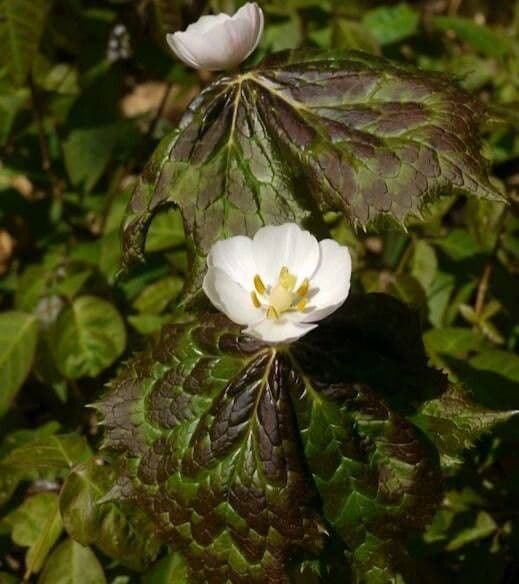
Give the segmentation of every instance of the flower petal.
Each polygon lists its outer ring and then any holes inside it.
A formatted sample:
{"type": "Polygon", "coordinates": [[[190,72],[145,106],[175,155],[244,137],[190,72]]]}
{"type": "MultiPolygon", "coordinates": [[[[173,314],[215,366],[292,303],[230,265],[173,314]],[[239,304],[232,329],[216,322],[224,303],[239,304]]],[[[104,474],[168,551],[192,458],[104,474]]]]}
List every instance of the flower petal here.
{"type": "Polygon", "coordinates": [[[246,290],[250,292],[254,289],[254,277],[257,273],[257,269],[255,263],[252,251],[252,240],[244,236],[237,236],[219,241],[213,245],[207,259],[208,266],[221,269],[234,281],[239,284],[246,290]]]}
{"type": "Polygon", "coordinates": [[[188,48],[184,42],[184,35],[187,33],[177,32],[175,33],[166,35],[166,39],[168,44],[178,58],[183,62],[189,66],[196,69],[200,68],[198,63],[196,59],[188,48]]]}
{"type": "Polygon", "coordinates": [[[351,258],[348,248],[330,239],[326,239],[319,243],[321,254],[319,265],[310,282],[310,303],[302,322],[315,322],[324,318],[339,308],[345,301],[349,293],[351,276],[351,258]]]}
{"type": "Polygon", "coordinates": [[[316,238],[308,232],[303,230],[293,222],[278,226],[267,226],[260,229],[254,237],[252,245],[254,258],[259,274],[267,285],[272,285],[277,282],[281,268],[285,266],[297,277],[297,285],[305,278],[311,278],[318,267],[320,256],[320,249],[316,238]]]}
{"type": "Polygon", "coordinates": [[[203,16],[196,22],[188,26],[184,32],[180,32],[167,36],[168,42],[175,53],[182,61],[194,68],[210,70],[220,70],[232,68],[238,65],[249,56],[256,47],[262,35],[264,18],[261,8],[256,4],[248,3],[238,10],[235,15],[231,17],[226,14],[210,15],[203,16]]]}
{"type": "Polygon", "coordinates": [[[229,319],[239,324],[246,325],[250,325],[256,323],[264,317],[264,311],[255,307],[252,302],[250,292],[231,279],[226,272],[218,268],[209,268],[203,282],[203,290],[215,307],[228,316],[229,319]]]}
{"type": "Polygon", "coordinates": [[[277,321],[266,319],[251,325],[243,331],[267,343],[275,344],[280,343],[287,343],[295,341],[317,327],[315,324],[295,323],[287,319],[277,320],[277,321]]]}
{"type": "Polygon", "coordinates": [[[255,50],[259,43],[263,34],[264,24],[264,17],[262,9],[258,5],[257,3],[247,3],[240,8],[232,18],[236,20],[240,19],[246,21],[248,24],[248,29],[245,37],[244,60],[255,50]]]}

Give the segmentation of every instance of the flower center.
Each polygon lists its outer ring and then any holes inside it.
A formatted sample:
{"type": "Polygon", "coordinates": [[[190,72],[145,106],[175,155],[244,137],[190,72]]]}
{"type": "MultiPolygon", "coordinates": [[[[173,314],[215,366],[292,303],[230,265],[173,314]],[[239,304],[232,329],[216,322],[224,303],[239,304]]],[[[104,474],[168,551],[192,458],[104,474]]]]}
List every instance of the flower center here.
{"type": "Polygon", "coordinates": [[[267,318],[273,320],[277,320],[285,312],[294,310],[299,311],[303,311],[308,303],[307,295],[309,287],[309,282],[306,277],[296,291],[295,287],[297,279],[296,276],[290,273],[287,267],[282,267],[276,284],[271,287],[267,288],[264,284],[259,275],[254,276],[254,285],[255,291],[251,292],[252,303],[256,308],[265,307],[267,318]]]}

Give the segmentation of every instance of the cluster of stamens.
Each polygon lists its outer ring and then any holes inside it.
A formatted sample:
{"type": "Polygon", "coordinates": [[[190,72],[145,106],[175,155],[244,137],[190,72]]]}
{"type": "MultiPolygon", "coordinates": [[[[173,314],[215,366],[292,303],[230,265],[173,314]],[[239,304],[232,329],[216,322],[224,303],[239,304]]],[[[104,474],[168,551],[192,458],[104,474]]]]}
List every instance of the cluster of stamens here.
{"type": "Polygon", "coordinates": [[[268,319],[275,320],[279,319],[282,314],[288,311],[297,311],[302,312],[306,307],[308,303],[307,295],[309,287],[309,281],[306,277],[297,289],[295,289],[297,277],[290,273],[287,267],[283,267],[280,271],[277,283],[273,286],[267,288],[258,274],[254,276],[254,291],[250,292],[253,305],[257,308],[266,307],[266,315],[268,319]]]}

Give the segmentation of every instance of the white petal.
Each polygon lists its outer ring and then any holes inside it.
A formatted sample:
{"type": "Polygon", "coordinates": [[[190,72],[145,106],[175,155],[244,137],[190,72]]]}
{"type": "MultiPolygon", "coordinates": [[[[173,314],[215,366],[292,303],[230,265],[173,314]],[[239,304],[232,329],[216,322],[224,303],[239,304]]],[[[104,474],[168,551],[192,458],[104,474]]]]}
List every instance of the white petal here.
{"type": "Polygon", "coordinates": [[[192,23],[186,28],[185,32],[192,34],[201,35],[206,33],[216,26],[221,24],[226,21],[231,20],[230,16],[224,13],[220,13],[216,15],[204,15],[200,17],[196,22],[192,23]]]}
{"type": "Polygon", "coordinates": [[[311,278],[318,267],[320,255],[319,245],[315,237],[308,232],[301,229],[294,223],[277,226],[267,226],[260,229],[253,238],[253,253],[257,269],[265,284],[272,285],[276,283],[282,267],[286,266],[293,275],[297,276],[298,285],[304,278],[311,278]]]}
{"type": "Polygon", "coordinates": [[[319,265],[310,282],[310,298],[309,307],[305,311],[304,322],[315,322],[324,318],[339,308],[345,301],[349,293],[351,276],[351,257],[347,248],[330,239],[319,242],[321,253],[319,265]]]}
{"type": "Polygon", "coordinates": [[[178,58],[186,64],[191,67],[196,69],[200,69],[198,62],[186,46],[183,40],[185,33],[179,32],[174,33],[166,35],[166,39],[170,47],[178,58]]]}
{"type": "Polygon", "coordinates": [[[250,291],[254,290],[254,277],[257,273],[256,267],[252,251],[252,240],[244,236],[237,236],[219,241],[213,245],[207,259],[208,266],[218,268],[222,270],[234,281],[240,284],[245,290],[250,291]]]}
{"type": "Polygon", "coordinates": [[[229,319],[239,324],[246,325],[250,325],[256,323],[264,317],[264,311],[255,307],[252,303],[250,292],[241,287],[239,284],[230,279],[226,272],[218,268],[209,268],[203,282],[203,290],[216,308],[228,316],[229,319]]]}
{"type": "Polygon", "coordinates": [[[263,14],[260,7],[256,4],[247,3],[233,17],[223,14],[203,16],[196,22],[192,24],[183,32],[176,33],[167,37],[168,42],[177,56],[187,64],[197,69],[220,70],[232,68],[238,65],[249,56],[259,43],[263,30],[263,14]]]}
{"type": "Polygon", "coordinates": [[[295,341],[317,327],[318,325],[301,323],[295,323],[287,319],[278,320],[277,321],[266,319],[248,327],[245,332],[267,343],[275,344],[280,343],[287,343],[295,341]]]}
{"type": "Polygon", "coordinates": [[[255,3],[247,3],[239,9],[233,17],[233,20],[243,20],[248,23],[245,40],[246,42],[246,47],[244,47],[244,60],[255,50],[260,41],[263,34],[264,24],[264,15],[262,9],[255,3]]]}

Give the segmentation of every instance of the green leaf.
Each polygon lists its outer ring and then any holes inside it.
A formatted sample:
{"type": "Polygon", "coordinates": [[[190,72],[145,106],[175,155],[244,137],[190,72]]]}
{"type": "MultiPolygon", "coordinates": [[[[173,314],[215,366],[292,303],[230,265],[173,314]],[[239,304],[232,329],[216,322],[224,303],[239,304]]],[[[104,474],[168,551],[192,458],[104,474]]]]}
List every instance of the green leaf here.
{"type": "Polygon", "coordinates": [[[468,544],[488,537],[495,533],[498,529],[498,526],[492,517],[488,513],[481,511],[476,518],[475,524],[460,531],[448,544],[446,549],[450,551],[458,550],[468,544]]]}
{"type": "Polygon", "coordinates": [[[15,311],[9,311],[0,314],[0,377],[2,381],[0,388],[0,418],[6,413],[12,400],[28,375],[33,361],[38,334],[38,326],[35,316],[15,311]]]}
{"type": "Polygon", "coordinates": [[[400,4],[393,7],[382,7],[366,12],[362,19],[362,23],[366,29],[381,46],[386,45],[401,41],[417,33],[419,24],[419,15],[417,11],[411,8],[406,4],[400,4]]]}
{"type": "Polygon", "coordinates": [[[466,229],[454,229],[450,230],[447,236],[435,242],[450,258],[456,261],[461,261],[472,257],[481,251],[481,250],[474,238],[466,229]]]}
{"type": "Polygon", "coordinates": [[[71,539],[67,539],[57,547],[49,558],[43,571],[38,581],[38,584],[106,584],[106,579],[101,565],[94,554],[88,547],[84,547],[78,543],[71,539]]]}
{"type": "Polygon", "coordinates": [[[63,528],[58,506],[58,496],[54,493],[40,493],[25,500],[19,507],[4,518],[0,524],[9,527],[13,541],[18,545],[29,548],[26,555],[26,579],[32,574],[39,572],[47,556],[59,537],[63,528]]]}
{"type": "Polygon", "coordinates": [[[461,463],[463,451],[473,448],[480,437],[494,429],[498,425],[509,420],[519,412],[515,411],[495,411],[487,409],[471,402],[468,393],[457,385],[453,385],[443,395],[436,399],[425,402],[411,420],[426,433],[439,451],[443,467],[448,470],[461,463]]]}
{"type": "Polygon", "coordinates": [[[462,40],[468,43],[481,53],[488,56],[500,58],[511,52],[513,48],[512,39],[508,39],[505,33],[499,33],[486,26],[477,23],[470,19],[458,17],[437,16],[432,19],[432,24],[439,29],[445,31],[452,31],[462,40]]]}
{"type": "Polygon", "coordinates": [[[10,73],[18,85],[23,85],[31,69],[39,47],[40,41],[45,25],[48,12],[51,4],[50,0],[3,0],[3,7],[6,29],[6,42],[3,60],[10,73]]]}
{"type": "Polygon", "coordinates": [[[91,458],[89,461],[76,467],[67,478],[60,496],[60,507],[65,527],[70,536],[83,545],[94,545],[106,555],[133,569],[141,570],[157,556],[159,545],[152,533],[149,522],[139,509],[120,503],[102,501],[114,483],[113,471],[98,458],[91,458]]]}
{"type": "Polygon", "coordinates": [[[224,317],[207,315],[198,323],[165,326],[161,339],[151,354],[130,362],[107,395],[97,406],[103,416],[105,447],[120,453],[116,485],[111,494],[147,509],[165,539],[186,555],[195,582],[212,578],[223,582],[236,573],[251,582],[280,581],[290,550],[305,549],[317,551],[322,544],[322,528],[311,503],[316,494],[307,475],[298,445],[297,432],[281,358],[271,349],[240,335],[239,328],[224,317]]]}
{"type": "Polygon", "coordinates": [[[332,210],[342,212],[353,224],[362,226],[384,216],[401,221],[419,213],[426,203],[441,193],[458,191],[482,197],[501,198],[490,182],[479,150],[478,127],[482,109],[471,97],[442,77],[403,69],[384,60],[361,53],[296,51],[275,55],[257,69],[218,79],[194,100],[175,131],[164,139],[146,168],[132,198],[124,225],[123,260],[127,263],[142,256],[146,230],[154,215],[161,209],[175,204],[181,212],[193,263],[187,298],[200,291],[200,282],[205,269],[205,256],[217,239],[237,234],[254,234],[261,225],[306,220],[311,214],[316,222],[320,213],[332,210]]]}
{"type": "Polygon", "coordinates": [[[187,573],[187,568],[184,560],[180,554],[175,553],[165,557],[150,569],[142,578],[142,584],[189,584],[187,573]]]}
{"type": "Polygon", "coordinates": [[[28,469],[32,472],[58,471],[71,469],[75,465],[90,457],[91,452],[85,438],[75,433],[69,434],[53,435],[30,441],[23,445],[10,451],[8,455],[0,460],[0,468],[9,469],[10,472],[23,471],[28,469]]]}
{"type": "Polygon", "coordinates": [[[442,357],[446,355],[458,358],[465,358],[472,352],[480,350],[485,344],[482,335],[471,329],[458,327],[447,327],[443,328],[431,329],[423,335],[424,343],[434,365],[443,368],[449,367],[442,357]]]}
{"type": "Polygon", "coordinates": [[[65,165],[71,181],[75,186],[83,186],[86,191],[90,191],[97,183],[103,174],[117,145],[123,141],[128,131],[128,126],[122,122],[90,128],[76,128],[71,131],[63,146],[65,165]]]}
{"type": "Polygon", "coordinates": [[[133,305],[139,312],[151,314],[160,314],[170,302],[174,301],[179,295],[183,287],[184,283],[183,279],[173,276],[169,276],[151,284],[145,288],[134,302],[133,305]]]}
{"type": "Polygon", "coordinates": [[[105,499],[127,501],[148,511],[166,542],[185,554],[194,583],[215,577],[224,582],[235,573],[252,582],[281,582],[288,560],[297,550],[313,554],[321,548],[327,520],[352,551],[352,564],[359,581],[376,582],[375,576],[363,579],[378,564],[382,574],[398,574],[407,560],[404,543],[410,531],[420,529],[432,515],[440,496],[439,465],[431,445],[396,409],[398,403],[405,409],[422,395],[440,394],[444,378],[426,369],[416,316],[393,298],[376,295],[351,298],[341,311],[306,338],[282,351],[240,334],[240,328],[221,315],[203,315],[196,321],[166,325],[155,347],[128,362],[98,405],[105,432],[103,446],[113,457],[116,474],[115,485],[105,499]],[[313,501],[321,497],[324,516],[318,514],[313,501]],[[398,322],[400,335],[393,334],[398,322]]]}
{"type": "Polygon", "coordinates": [[[73,379],[86,376],[95,377],[118,358],[124,350],[126,343],[126,331],[120,314],[112,304],[102,299],[92,296],[81,296],[61,313],[52,332],[54,359],[59,369],[64,376],[73,379]]]}
{"type": "Polygon", "coordinates": [[[6,503],[11,497],[19,483],[23,480],[35,480],[39,475],[33,468],[27,467],[15,469],[4,464],[6,458],[9,458],[12,451],[33,441],[42,440],[58,431],[60,425],[56,422],[50,422],[41,427],[29,430],[19,430],[7,435],[0,445],[0,507],[6,503]]]}
{"type": "Polygon", "coordinates": [[[423,240],[420,240],[415,243],[411,267],[411,274],[421,285],[423,289],[427,292],[429,291],[437,273],[438,263],[435,251],[433,247],[423,240]]]}
{"type": "Polygon", "coordinates": [[[158,213],[151,223],[147,234],[146,243],[146,252],[156,252],[182,245],[185,241],[185,237],[182,219],[180,212],[176,209],[168,209],[164,212],[158,213]]]}

